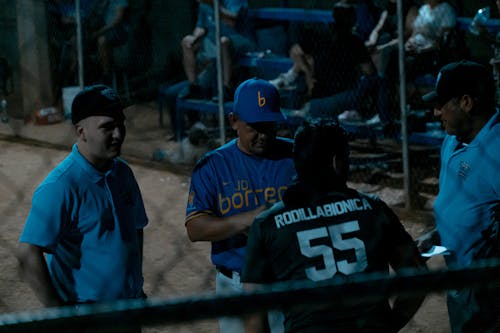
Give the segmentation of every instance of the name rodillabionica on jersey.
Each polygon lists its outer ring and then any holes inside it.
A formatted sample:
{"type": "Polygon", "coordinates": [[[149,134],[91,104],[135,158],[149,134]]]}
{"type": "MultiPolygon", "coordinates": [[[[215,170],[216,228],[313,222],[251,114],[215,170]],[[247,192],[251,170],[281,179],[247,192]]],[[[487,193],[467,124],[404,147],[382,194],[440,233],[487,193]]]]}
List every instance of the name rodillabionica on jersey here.
{"type": "Polygon", "coordinates": [[[355,211],[369,210],[373,209],[367,200],[363,198],[355,198],[353,199],[343,200],[320,205],[313,208],[310,207],[306,208],[300,208],[288,211],[278,214],[274,217],[275,222],[278,229],[290,224],[305,221],[314,220],[323,217],[327,217],[336,216],[355,211]]]}

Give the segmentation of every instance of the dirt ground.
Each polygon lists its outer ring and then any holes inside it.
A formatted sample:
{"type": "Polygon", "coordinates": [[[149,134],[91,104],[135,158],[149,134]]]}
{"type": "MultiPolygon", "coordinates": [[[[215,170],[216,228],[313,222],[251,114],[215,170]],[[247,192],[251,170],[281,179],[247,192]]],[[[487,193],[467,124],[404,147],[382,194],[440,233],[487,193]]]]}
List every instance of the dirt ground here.
{"type": "MultiPolygon", "coordinates": [[[[165,146],[165,130],[159,130],[156,122],[156,114],[151,112],[146,115],[131,116],[131,130],[125,144],[124,152],[131,156],[131,164],[141,188],[150,222],[145,231],[144,273],[145,279],[145,290],[149,297],[171,299],[202,295],[213,292],[214,270],[209,261],[209,243],[191,243],[186,235],[183,219],[189,182],[189,177],[186,173],[168,171],[166,167],[151,166],[147,161],[147,156],[160,145],[165,146]],[[142,159],[133,154],[134,150],[142,153],[142,159]]],[[[0,229],[0,313],[5,313],[36,309],[42,307],[31,290],[18,277],[17,264],[14,254],[17,241],[30,207],[31,195],[36,186],[57,163],[64,158],[69,150],[68,141],[61,141],[61,137],[72,140],[67,131],[67,125],[63,124],[58,126],[36,127],[11,129],[17,133],[36,133],[31,136],[44,136],[44,141],[53,141],[59,143],[59,149],[10,141],[9,136],[0,137],[0,214],[2,218],[0,229]],[[59,131],[55,138],[49,137],[59,131]]],[[[415,317],[402,331],[406,333],[442,333],[449,332],[444,298],[441,293],[429,295],[415,317]]],[[[150,327],[143,330],[147,333],[174,332],[178,333],[189,332],[218,332],[216,320],[205,320],[191,323],[150,327]]],[[[395,209],[410,234],[417,235],[428,229],[432,222],[431,213],[422,211],[412,212],[395,209]]],[[[384,200],[399,195],[396,190],[359,184],[352,184],[363,190],[377,192],[384,200]]],[[[430,268],[440,268],[443,264],[440,257],[429,260],[430,268]]]]}

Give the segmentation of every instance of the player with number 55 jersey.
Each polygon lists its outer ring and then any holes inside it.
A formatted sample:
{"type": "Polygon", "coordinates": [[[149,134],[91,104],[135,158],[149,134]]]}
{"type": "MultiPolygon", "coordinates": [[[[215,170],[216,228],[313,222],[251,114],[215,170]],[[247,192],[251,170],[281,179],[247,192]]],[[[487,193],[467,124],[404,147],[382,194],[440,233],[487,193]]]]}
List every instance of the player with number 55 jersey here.
{"type": "MultiPolygon", "coordinates": [[[[349,153],[347,137],[341,127],[333,123],[316,123],[303,126],[296,134],[294,149],[294,161],[299,181],[286,190],[282,201],[258,216],[250,229],[242,278],[243,282],[263,284],[292,280],[324,281],[336,277],[359,273],[380,272],[389,274],[389,266],[396,270],[406,267],[413,268],[423,267],[419,251],[393,211],[377,197],[361,193],[346,186],[349,153]]],[[[397,332],[411,319],[423,300],[422,295],[405,299],[398,297],[392,308],[387,300],[373,302],[359,299],[350,307],[336,305],[333,298],[331,304],[317,308],[312,306],[285,309],[285,332],[397,332]]],[[[255,317],[247,322],[248,332],[260,323],[255,317]]]]}

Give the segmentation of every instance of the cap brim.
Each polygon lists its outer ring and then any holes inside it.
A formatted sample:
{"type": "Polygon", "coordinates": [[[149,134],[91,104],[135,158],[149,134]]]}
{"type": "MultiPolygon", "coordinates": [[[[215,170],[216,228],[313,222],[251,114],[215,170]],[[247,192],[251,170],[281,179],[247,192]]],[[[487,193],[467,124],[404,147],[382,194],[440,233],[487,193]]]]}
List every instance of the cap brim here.
{"type": "Polygon", "coordinates": [[[261,113],[257,115],[254,117],[242,117],[238,114],[239,118],[243,121],[247,123],[251,123],[272,122],[281,122],[285,121],[285,118],[280,109],[280,112],[265,113],[261,113]]]}
{"type": "Polygon", "coordinates": [[[437,102],[438,98],[436,91],[432,91],[422,96],[422,100],[425,102],[437,102]]]}

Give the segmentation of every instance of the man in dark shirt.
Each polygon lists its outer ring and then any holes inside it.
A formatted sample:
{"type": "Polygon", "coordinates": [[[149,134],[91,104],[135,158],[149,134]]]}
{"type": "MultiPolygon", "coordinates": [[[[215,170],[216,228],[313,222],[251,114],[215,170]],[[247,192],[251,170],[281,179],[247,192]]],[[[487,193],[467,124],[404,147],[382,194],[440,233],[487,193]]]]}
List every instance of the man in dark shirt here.
{"type": "Polygon", "coordinates": [[[316,51],[313,58],[314,74],[314,84],[311,90],[311,99],[296,115],[314,118],[341,120],[362,120],[378,115],[381,122],[390,123],[393,117],[388,112],[388,96],[384,79],[379,76],[368,50],[359,36],[353,33],[356,17],[355,7],[349,4],[337,3],[333,10],[334,21],[333,32],[324,44],[322,50],[316,51]],[[349,112],[354,109],[357,112],[349,112]],[[349,113],[350,117],[345,117],[349,113]]]}
{"type": "MultiPolygon", "coordinates": [[[[335,123],[304,124],[296,133],[294,148],[294,161],[299,181],[284,192],[283,200],[257,216],[249,232],[242,278],[245,283],[257,283],[261,284],[292,280],[302,280],[323,281],[352,274],[378,272],[389,274],[389,265],[397,271],[403,268],[424,268],[419,252],[410,236],[405,230],[398,218],[386,204],[376,197],[348,188],[346,184],[349,165],[348,161],[349,153],[347,133],[335,123]],[[334,143],[325,146],[325,142],[334,143]]],[[[403,297],[398,296],[391,307],[388,301],[371,301],[360,299],[352,306],[340,306],[333,303],[320,308],[310,307],[285,307],[285,332],[397,332],[407,323],[417,310],[423,300],[423,296],[403,297]]],[[[254,317],[247,321],[247,332],[259,332],[261,321],[254,317]]]]}

